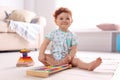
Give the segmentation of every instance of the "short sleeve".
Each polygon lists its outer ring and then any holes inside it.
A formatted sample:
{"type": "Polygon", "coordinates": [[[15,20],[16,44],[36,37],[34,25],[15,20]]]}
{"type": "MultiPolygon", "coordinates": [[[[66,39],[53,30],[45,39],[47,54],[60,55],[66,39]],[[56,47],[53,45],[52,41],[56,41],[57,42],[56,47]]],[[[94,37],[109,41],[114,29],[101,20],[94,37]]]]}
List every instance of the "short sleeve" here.
{"type": "Polygon", "coordinates": [[[53,36],[54,32],[50,32],[44,36],[46,37],[44,38],[48,38],[46,39],[52,40],[53,38],[53,36]]]}
{"type": "Polygon", "coordinates": [[[77,45],[78,45],[78,39],[76,35],[74,34],[73,33],[72,42],[72,46],[77,45]]]}

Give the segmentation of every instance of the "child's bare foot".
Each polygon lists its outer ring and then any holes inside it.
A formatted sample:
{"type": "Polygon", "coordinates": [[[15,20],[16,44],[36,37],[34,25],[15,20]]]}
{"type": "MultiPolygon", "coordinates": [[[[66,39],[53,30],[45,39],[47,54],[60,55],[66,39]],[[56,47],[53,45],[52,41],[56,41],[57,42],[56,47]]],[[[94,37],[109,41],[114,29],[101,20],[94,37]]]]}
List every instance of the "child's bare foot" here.
{"type": "Polygon", "coordinates": [[[100,57],[98,58],[94,61],[88,64],[90,64],[90,65],[88,69],[90,71],[92,71],[96,68],[102,63],[102,59],[100,57]]]}

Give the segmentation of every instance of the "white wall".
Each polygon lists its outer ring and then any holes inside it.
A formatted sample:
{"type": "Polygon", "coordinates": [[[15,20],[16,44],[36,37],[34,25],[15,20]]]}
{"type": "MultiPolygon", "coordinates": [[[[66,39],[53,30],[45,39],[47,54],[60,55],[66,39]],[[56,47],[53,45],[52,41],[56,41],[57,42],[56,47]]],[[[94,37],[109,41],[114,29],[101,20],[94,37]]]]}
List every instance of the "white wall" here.
{"type": "Polygon", "coordinates": [[[0,0],[0,6],[7,6],[19,8],[21,9],[24,8],[24,0],[0,0]]]}

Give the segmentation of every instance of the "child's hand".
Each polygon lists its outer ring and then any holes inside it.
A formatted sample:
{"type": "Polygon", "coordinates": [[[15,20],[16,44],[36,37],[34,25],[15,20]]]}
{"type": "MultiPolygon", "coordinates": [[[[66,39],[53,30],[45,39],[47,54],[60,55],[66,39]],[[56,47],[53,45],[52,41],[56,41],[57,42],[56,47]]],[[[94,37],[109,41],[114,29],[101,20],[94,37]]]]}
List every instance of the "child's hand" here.
{"type": "Polygon", "coordinates": [[[65,58],[60,61],[60,64],[69,64],[71,61],[71,56],[69,55],[68,54],[65,58]]]}
{"type": "Polygon", "coordinates": [[[40,54],[38,58],[39,61],[44,63],[46,61],[45,58],[45,54],[40,54]]]}
{"type": "Polygon", "coordinates": [[[68,63],[70,63],[72,58],[71,57],[70,55],[67,55],[65,58],[68,63]]]}

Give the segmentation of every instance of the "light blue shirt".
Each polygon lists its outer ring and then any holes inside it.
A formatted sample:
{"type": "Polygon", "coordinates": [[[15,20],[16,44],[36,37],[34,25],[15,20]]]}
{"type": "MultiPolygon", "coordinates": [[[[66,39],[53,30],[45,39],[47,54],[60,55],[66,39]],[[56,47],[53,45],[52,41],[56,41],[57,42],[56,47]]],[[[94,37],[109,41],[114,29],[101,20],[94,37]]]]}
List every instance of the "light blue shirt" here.
{"type": "Polygon", "coordinates": [[[47,34],[45,37],[52,41],[51,50],[51,52],[53,56],[56,60],[60,60],[64,58],[66,55],[67,54],[69,54],[71,46],[76,45],[77,47],[78,41],[76,37],[73,33],[69,31],[65,32],[59,29],[58,29],[56,30],[55,30],[47,34]]]}

